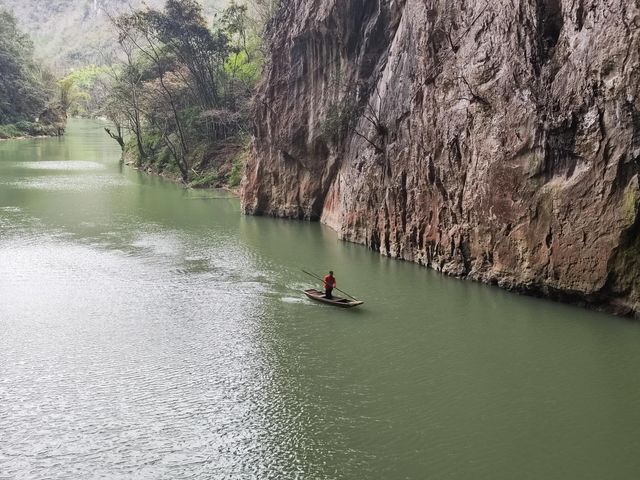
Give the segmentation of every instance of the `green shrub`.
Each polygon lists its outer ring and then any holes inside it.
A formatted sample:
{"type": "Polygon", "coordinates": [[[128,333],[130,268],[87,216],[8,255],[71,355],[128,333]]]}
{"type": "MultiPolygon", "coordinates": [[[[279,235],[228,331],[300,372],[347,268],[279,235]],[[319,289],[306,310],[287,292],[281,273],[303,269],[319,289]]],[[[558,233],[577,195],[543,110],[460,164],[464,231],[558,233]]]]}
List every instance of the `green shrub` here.
{"type": "Polygon", "coordinates": [[[25,136],[35,136],[49,134],[40,124],[27,121],[21,121],[14,124],[0,125],[0,138],[4,139],[15,138],[25,136]]]}
{"type": "Polygon", "coordinates": [[[217,172],[211,172],[198,177],[190,182],[188,186],[191,188],[205,188],[210,187],[217,183],[219,179],[217,172]]]}
{"type": "Polygon", "coordinates": [[[39,124],[26,121],[23,121],[16,123],[17,129],[27,135],[34,136],[47,134],[47,131],[43,127],[43,126],[39,124]]]}
{"type": "Polygon", "coordinates": [[[338,142],[348,131],[351,127],[356,117],[356,107],[350,102],[346,102],[340,105],[332,103],[328,108],[324,121],[321,123],[320,128],[321,134],[326,141],[338,142]]]}
{"type": "Polygon", "coordinates": [[[5,139],[13,138],[15,137],[19,137],[21,134],[20,130],[18,130],[16,126],[12,124],[10,125],[0,125],[0,138],[5,139]]]}
{"type": "Polygon", "coordinates": [[[162,172],[170,168],[171,160],[172,160],[171,153],[168,148],[164,147],[159,150],[155,163],[156,163],[158,171],[162,172]]]}
{"type": "Polygon", "coordinates": [[[229,186],[234,188],[239,186],[244,172],[244,165],[243,156],[241,155],[234,160],[232,170],[229,176],[228,183],[229,186]]]}

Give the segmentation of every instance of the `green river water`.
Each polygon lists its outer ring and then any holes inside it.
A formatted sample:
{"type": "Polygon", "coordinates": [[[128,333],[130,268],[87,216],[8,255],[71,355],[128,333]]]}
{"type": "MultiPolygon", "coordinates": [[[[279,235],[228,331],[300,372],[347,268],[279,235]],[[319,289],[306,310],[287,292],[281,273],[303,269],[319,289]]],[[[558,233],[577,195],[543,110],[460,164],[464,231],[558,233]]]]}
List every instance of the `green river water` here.
{"type": "Polygon", "coordinates": [[[220,191],[192,191],[119,165],[119,147],[102,132],[100,123],[73,120],[65,138],[0,142],[0,479],[473,479],[640,479],[640,325],[630,321],[445,277],[415,265],[384,258],[362,247],[340,242],[334,233],[321,225],[241,216],[238,200],[220,191]],[[340,286],[367,301],[359,310],[345,311],[307,301],[300,289],[316,285],[299,271],[303,268],[322,273],[333,267],[340,286]]]}

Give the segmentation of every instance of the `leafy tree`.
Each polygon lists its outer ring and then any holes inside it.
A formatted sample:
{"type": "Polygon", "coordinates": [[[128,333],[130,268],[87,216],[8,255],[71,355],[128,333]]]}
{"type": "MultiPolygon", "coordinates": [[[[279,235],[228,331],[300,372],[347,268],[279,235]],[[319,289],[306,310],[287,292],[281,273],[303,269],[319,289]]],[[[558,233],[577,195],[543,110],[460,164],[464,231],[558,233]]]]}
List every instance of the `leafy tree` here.
{"type": "Polygon", "coordinates": [[[142,105],[143,89],[143,73],[140,63],[134,58],[133,49],[126,44],[122,44],[125,60],[119,65],[114,66],[110,71],[110,82],[108,86],[108,94],[99,113],[106,116],[113,124],[115,128],[115,133],[109,129],[105,129],[110,136],[120,144],[121,148],[125,151],[124,131],[132,132],[135,141],[138,163],[144,161],[148,156],[144,146],[143,133],[143,117],[145,112],[142,105]]]}
{"type": "Polygon", "coordinates": [[[29,37],[17,28],[16,20],[12,13],[0,9],[0,124],[8,124],[23,121],[33,121],[44,108],[47,100],[47,93],[44,80],[46,73],[37,67],[33,60],[33,45],[29,37]]]}
{"type": "Polygon", "coordinates": [[[71,115],[93,115],[97,113],[105,101],[106,95],[105,80],[108,75],[109,69],[106,67],[99,67],[95,65],[89,65],[82,68],[72,70],[65,76],[57,82],[59,93],[59,101],[71,115]]]}
{"type": "MultiPolygon", "coordinates": [[[[241,88],[251,93],[261,73],[264,56],[262,50],[262,24],[255,16],[256,12],[250,10],[246,4],[238,4],[232,0],[228,8],[224,10],[218,22],[218,28],[226,32],[230,39],[230,54],[225,63],[225,70],[232,80],[231,85],[235,88],[241,88]]],[[[237,91],[236,96],[248,96],[237,91]]]]}
{"type": "Polygon", "coordinates": [[[102,111],[115,125],[107,131],[127,153],[135,153],[139,165],[152,166],[157,169],[176,168],[186,184],[202,165],[208,161],[206,152],[213,150],[215,145],[247,132],[250,125],[250,100],[261,69],[263,59],[260,21],[255,19],[250,8],[232,1],[210,27],[198,0],[167,0],[163,10],[148,8],[135,10],[111,19],[118,36],[119,59],[112,68],[109,92],[102,111]],[[127,142],[125,132],[131,133],[127,142]]]}
{"type": "MultiPolygon", "coordinates": [[[[158,9],[164,5],[165,0],[0,0],[0,8],[5,4],[14,12],[18,22],[34,41],[36,49],[36,57],[44,59],[57,73],[64,75],[70,68],[79,69],[91,64],[104,65],[107,58],[112,56],[117,51],[117,43],[113,42],[113,33],[108,16],[114,16],[132,9],[140,9],[146,6],[158,9]]],[[[210,19],[228,4],[228,0],[202,0],[205,16],[210,19]]]]}
{"type": "Polygon", "coordinates": [[[220,102],[222,85],[222,73],[224,62],[229,52],[228,44],[229,40],[226,32],[209,30],[200,5],[197,0],[168,0],[166,5],[164,14],[157,12],[150,12],[149,17],[157,32],[157,37],[174,58],[189,71],[189,76],[184,79],[196,93],[195,101],[199,101],[205,109],[217,106],[220,102]]]}
{"type": "Polygon", "coordinates": [[[248,4],[256,20],[260,26],[265,26],[272,20],[275,15],[277,10],[280,6],[281,2],[280,0],[248,0],[248,4]]]}

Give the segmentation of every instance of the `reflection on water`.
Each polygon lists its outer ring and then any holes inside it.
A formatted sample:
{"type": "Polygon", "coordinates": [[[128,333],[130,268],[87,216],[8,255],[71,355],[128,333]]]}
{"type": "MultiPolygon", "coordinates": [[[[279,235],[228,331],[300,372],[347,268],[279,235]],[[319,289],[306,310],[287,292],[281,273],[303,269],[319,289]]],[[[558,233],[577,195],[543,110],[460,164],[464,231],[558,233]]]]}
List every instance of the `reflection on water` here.
{"type": "Polygon", "coordinates": [[[10,167],[14,170],[24,169],[31,170],[46,170],[44,171],[56,170],[65,172],[68,171],[96,170],[105,170],[106,166],[100,163],[89,161],[35,161],[33,162],[26,161],[22,162],[17,162],[10,167]]]}
{"type": "Polygon", "coordinates": [[[358,246],[340,243],[332,232],[318,225],[240,216],[238,201],[223,192],[193,191],[119,167],[117,147],[96,123],[73,121],[67,138],[0,143],[0,478],[209,478],[392,479],[635,478],[639,472],[640,330],[636,324],[576,308],[513,295],[492,288],[446,278],[416,266],[379,257],[358,246]],[[339,285],[367,301],[361,310],[343,311],[310,302],[299,292],[310,285],[300,268],[321,272],[336,269],[339,285]]]}

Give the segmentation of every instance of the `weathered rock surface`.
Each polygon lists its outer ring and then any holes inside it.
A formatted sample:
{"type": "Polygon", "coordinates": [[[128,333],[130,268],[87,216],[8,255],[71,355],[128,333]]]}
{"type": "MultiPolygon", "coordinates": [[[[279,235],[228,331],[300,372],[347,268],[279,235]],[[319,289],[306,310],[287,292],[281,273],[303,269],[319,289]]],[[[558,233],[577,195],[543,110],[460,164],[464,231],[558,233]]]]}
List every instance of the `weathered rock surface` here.
{"type": "Polygon", "coordinates": [[[387,255],[417,262],[449,274],[479,280],[518,290],[599,306],[624,314],[640,310],[640,0],[290,0],[279,14],[271,35],[270,58],[256,100],[256,135],[253,156],[247,167],[242,199],[246,213],[324,220],[346,240],[362,243],[387,255]]]}
{"type": "Polygon", "coordinates": [[[39,124],[45,133],[46,135],[55,136],[61,136],[65,134],[67,119],[67,113],[65,107],[59,104],[54,104],[47,107],[40,115],[38,120],[39,124]]]}

